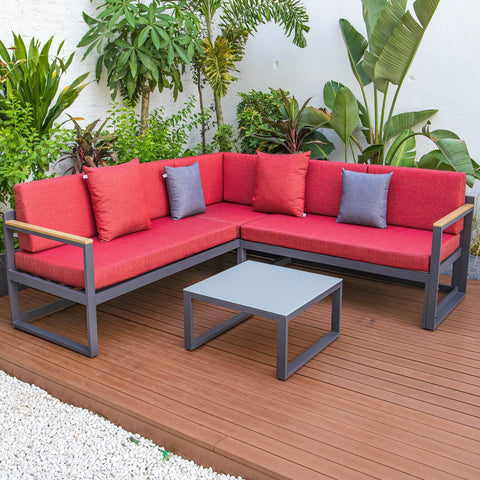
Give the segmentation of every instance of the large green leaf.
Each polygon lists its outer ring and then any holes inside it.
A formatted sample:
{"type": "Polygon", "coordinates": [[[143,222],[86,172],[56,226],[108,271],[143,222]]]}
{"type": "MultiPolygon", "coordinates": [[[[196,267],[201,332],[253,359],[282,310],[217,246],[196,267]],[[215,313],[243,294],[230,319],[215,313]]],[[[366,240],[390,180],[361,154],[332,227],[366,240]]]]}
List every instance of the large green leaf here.
{"type": "Polygon", "coordinates": [[[367,31],[368,38],[370,38],[375,28],[377,22],[380,16],[386,5],[387,0],[362,0],[363,8],[363,15],[367,31]]]}
{"type": "Polygon", "coordinates": [[[363,68],[362,63],[365,51],[367,48],[368,44],[364,37],[345,19],[341,19],[340,24],[343,34],[351,67],[354,74],[361,86],[367,86],[372,81],[363,68]]]}
{"type": "Polygon", "coordinates": [[[414,126],[427,120],[439,110],[431,109],[429,110],[425,110],[414,112],[406,112],[393,116],[385,125],[384,129],[385,141],[387,141],[396,136],[404,130],[413,128],[414,126]]]}
{"type": "Polygon", "coordinates": [[[395,28],[389,37],[375,64],[374,75],[374,80],[377,88],[381,89],[385,82],[390,82],[396,85],[401,85],[417,51],[427,27],[437,7],[440,0],[416,0],[414,7],[418,17],[422,19],[422,24],[418,23],[409,12],[405,13],[401,21],[395,28]]]}
{"type": "Polygon", "coordinates": [[[400,133],[390,148],[388,154],[387,152],[385,163],[389,165],[407,167],[415,167],[416,150],[416,142],[414,132],[410,129],[406,129],[400,133]]]}
{"type": "Polygon", "coordinates": [[[301,126],[308,126],[313,127],[320,128],[324,125],[328,124],[330,120],[330,114],[324,110],[315,108],[311,106],[307,106],[301,113],[299,116],[298,123],[301,126]]]}
{"type": "Polygon", "coordinates": [[[302,144],[302,151],[311,151],[311,159],[328,159],[329,156],[334,149],[335,148],[333,143],[319,131],[314,131],[305,138],[302,144]]]}
{"type": "Polygon", "coordinates": [[[369,147],[365,148],[363,152],[358,157],[358,163],[366,164],[371,159],[376,155],[385,149],[383,144],[377,144],[375,145],[370,145],[369,147]]]}
{"type": "Polygon", "coordinates": [[[344,85],[338,82],[334,81],[329,81],[324,85],[323,94],[324,102],[327,108],[332,109],[335,101],[336,96],[338,92],[344,85]]]}
{"type": "Polygon", "coordinates": [[[342,87],[337,93],[333,107],[330,122],[331,126],[345,143],[346,143],[356,128],[360,126],[359,112],[357,100],[351,91],[348,87],[342,87]]]}
{"type": "Polygon", "coordinates": [[[446,158],[446,162],[456,171],[464,172],[467,176],[467,184],[472,188],[474,181],[474,172],[471,159],[466,145],[462,140],[453,138],[439,138],[435,143],[446,158]]]}

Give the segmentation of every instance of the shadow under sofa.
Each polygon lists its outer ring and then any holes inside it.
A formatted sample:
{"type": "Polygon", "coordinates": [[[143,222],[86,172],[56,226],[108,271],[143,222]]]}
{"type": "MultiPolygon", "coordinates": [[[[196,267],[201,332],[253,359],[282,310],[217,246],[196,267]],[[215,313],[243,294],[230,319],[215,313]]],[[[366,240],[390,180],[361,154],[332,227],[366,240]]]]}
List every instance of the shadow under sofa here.
{"type": "Polygon", "coordinates": [[[91,199],[82,174],[25,183],[15,186],[16,212],[5,212],[4,219],[10,311],[13,326],[88,356],[98,355],[96,306],[113,298],[230,251],[237,250],[237,262],[245,261],[248,250],[324,265],[360,271],[421,285],[425,289],[422,326],[433,331],[465,296],[473,206],[473,199],[465,196],[465,175],[460,173],[310,160],[306,174],[304,195],[305,217],[256,211],[253,207],[256,185],[257,155],[230,153],[216,153],[192,157],[139,164],[151,228],[126,234],[105,242],[99,240],[91,199]],[[342,198],[342,169],[375,174],[393,173],[388,193],[387,229],[336,222],[342,198]],[[164,177],[165,167],[189,166],[198,161],[206,208],[206,212],[172,221],[164,177]],[[88,344],[84,345],[38,327],[32,321],[75,303],[86,306],[88,344]],[[30,311],[20,313],[17,285],[25,285],[58,296],[60,300],[30,311]],[[439,285],[439,268],[452,265],[450,285],[439,285]],[[14,250],[14,232],[19,232],[19,250],[14,250]],[[438,291],[447,293],[438,303],[438,291]]]}

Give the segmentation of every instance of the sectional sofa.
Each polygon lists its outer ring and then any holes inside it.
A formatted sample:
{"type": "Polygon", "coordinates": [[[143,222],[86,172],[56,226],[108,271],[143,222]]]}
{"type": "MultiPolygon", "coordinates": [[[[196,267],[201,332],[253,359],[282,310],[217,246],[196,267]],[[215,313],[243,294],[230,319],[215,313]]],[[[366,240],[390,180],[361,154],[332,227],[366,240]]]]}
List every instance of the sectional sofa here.
{"type": "Polygon", "coordinates": [[[96,306],[103,302],[229,251],[236,250],[238,262],[244,261],[250,251],[368,273],[420,285],[425,289],[422,326],[433,331],[465,296],[473,206],[473,198],[465,196],[465,177],[463,173],[310,160],[308,154],[283,155],[223,153],[215,153],[141,164],[137,160],[109,167],[86,169],[86,173],[18,184],[14,187],[16,210],[4,214],[8,285],[12,326],[89,356],[98,355],[96,306]],[[85,304],[89,343],[82,344],[39,327],[32,321],[74,303],[85,304]],[[56,295],[59,300],[31,311],[19,312],[18,285],[31,287],[56,295]],[[451,283],[439,285],[439,268],[452,265],[451,283]],[[14,249],[14,236],[18,234],[19,249],[14,249]],[[446,293],[439,302],[438,291],[446,293]]]}

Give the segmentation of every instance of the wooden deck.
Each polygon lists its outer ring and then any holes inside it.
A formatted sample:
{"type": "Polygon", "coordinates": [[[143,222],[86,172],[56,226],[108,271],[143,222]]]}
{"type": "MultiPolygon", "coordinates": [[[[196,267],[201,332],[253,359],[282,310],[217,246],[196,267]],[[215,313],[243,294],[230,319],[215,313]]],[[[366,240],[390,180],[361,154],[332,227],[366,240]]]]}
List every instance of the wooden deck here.
{"type": "MultiPolygon", "coordinates": [[[[345,276],[341,337],[284,383],[275,377],[276,322],[254,317],[191,353],[183,348],[182,289],[233,264],[234,255],[226,255],[99,306],[100,354],[91,360],[10,327],[7,297],[0,298],[0,368],[25,381],[36,384],[65,401],[91,409],[131,431],[142,434],[170,450],[215,469],[252,480],[271,479],[412,479],[480,479],[480,282],[469,281],[467,298],[434,333],[420,328],[423,295],[420,289],[345,276]]],[[[324,300],[290,324],[290,351],[296,356],[328,329],[330,302],[324,300]]],[[[75,306],[41,321],[62,332],[83,340],[83,307],[75,306]]],[[[231,311],[198,303],[195,309],[196,323],[205,329],[229,317],[231,311]]],[[[30,289],[21,293],[25,307],[36,304],[47,296],[30,289]]]]}

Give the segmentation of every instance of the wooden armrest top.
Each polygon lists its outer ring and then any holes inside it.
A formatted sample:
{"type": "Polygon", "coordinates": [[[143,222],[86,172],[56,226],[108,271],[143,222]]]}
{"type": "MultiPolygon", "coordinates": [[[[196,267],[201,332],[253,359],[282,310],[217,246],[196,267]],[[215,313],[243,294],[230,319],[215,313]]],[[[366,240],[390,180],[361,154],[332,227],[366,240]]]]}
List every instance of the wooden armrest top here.
{"type": "Polygon", "coordinates": [[[75,235],[35,225],[30,224],[16,220],[8,220],[4,223],[10,227],[22,229],[29,231],[33,233],[37,233],[49,235],[56,237],[60,240],[64,240],[71,241],[86,245],[94,242],[91,238],[89,238],[75,235]]]}
{"type": "Polygon", "coordinates": [[[448,214],[434,223],[433,227],[439,227],[441,228],[445,226],[450,222],[458,218],[458,219],[473,209],[474,205],[469,203],[466,203],[448,214]]]}

